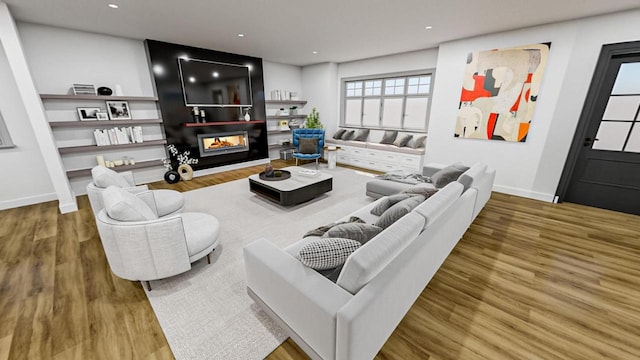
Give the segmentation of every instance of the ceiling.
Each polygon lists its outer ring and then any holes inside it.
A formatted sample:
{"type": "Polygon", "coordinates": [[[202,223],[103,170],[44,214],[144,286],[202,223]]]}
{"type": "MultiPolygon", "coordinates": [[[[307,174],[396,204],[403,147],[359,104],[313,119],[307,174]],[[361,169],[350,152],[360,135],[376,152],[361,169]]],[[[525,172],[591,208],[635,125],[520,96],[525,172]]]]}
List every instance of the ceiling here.
{"type": "Polygon", "coordinates": [[[435,47],[443,42],[507,30],[636,8],[640,7],[639,0],[395,0],[227,0],[5,0],[16,20],[137,39],[152,39],[259,57],[269,61],[298,65],[306,65],[325,62],[342,62],[435,47]],[[120,5],[118,9],[108,8],[109,3],[120,5]],[[426,31],[425,26],[434,26],[426,31]]]}

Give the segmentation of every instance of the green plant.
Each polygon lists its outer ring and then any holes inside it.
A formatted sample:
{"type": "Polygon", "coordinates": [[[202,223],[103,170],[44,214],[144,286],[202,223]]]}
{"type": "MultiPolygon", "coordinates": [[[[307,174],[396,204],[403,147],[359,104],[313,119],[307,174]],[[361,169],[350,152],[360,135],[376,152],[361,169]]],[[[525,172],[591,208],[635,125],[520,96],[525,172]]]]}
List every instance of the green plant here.
{"type": "Polygon", "coordinates": [[[307,115],[305,123],[305,128],[319,129],[323,129],[323,124],[320,122],[319,117],[319,113],[317,112],[315,107],[314,107],[309,115],[307,115]]]}

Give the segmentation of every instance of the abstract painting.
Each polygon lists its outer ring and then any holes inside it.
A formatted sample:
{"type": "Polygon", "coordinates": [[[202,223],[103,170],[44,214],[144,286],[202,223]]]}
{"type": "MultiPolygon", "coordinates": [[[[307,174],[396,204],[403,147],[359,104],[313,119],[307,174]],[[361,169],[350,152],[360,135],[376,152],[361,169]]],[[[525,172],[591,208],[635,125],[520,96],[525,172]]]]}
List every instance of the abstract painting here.
{"type": "Polygon", "coordinates": [[[540,85],[547,61],[551,43],[542,43],[518,47],[474,52],[469,54],[461,93],[454,137],[521,142],[525,142],[529,131],[535,106],[539,93],[540,85]]]}

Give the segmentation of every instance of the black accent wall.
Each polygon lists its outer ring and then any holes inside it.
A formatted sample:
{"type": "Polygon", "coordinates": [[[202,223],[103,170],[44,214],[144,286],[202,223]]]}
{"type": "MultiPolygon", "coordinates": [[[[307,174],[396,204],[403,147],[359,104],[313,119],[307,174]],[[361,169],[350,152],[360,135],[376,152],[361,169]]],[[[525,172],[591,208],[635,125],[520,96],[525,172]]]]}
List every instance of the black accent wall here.
{"type": "Polygon", "coordinates": [[[268,158],[268,153],[262,59],[253,57],[151,40],[145,40],[149,63],[156,86],[163,122],[168,144],[174,144],[180,152],[191,150],[191,158],[199,158],[199,163],[191,166],[196,170],[268,158]],[[185,106],[178,66],[178,57],[187,55],[189,58],[242,65],[251,64],[251,72],[252,108],[250,112],[251,120],[263,120],[259,123],[247,123],[243,120],[239,120],[243,115],[238,108],[198,107],[206,112],[206,120],[210,126],[201,126],[185,127],[184,123],[193,123],[191,107],[185,106]],[[249,138],[249,152],[236,153],[200,158],[197,135],[207,133],[226,133],[236,131],[247,131],[249,138]],[[238,122],[231,124],[218,124],[223,122],[238,122]]]}

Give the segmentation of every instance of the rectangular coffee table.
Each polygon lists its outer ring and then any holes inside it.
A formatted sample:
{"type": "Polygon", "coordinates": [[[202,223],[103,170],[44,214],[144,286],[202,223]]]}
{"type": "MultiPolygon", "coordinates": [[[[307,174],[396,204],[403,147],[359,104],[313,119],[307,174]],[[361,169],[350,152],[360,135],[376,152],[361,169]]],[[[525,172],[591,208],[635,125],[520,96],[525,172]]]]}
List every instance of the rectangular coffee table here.
{"type": "Polygon", "coordinates": [[[249,176],[250,191],[277,203],[284,206],[295,205],[312,199],[324,193],[332,190],[332,176],[323,172],[319,172],[312,176],[301,174],[301,171],[309,169],[294,166],[281,169],[291,172],[291,177],[284,180],[274,181],[261,179],[258,174],[249,176]]]}

